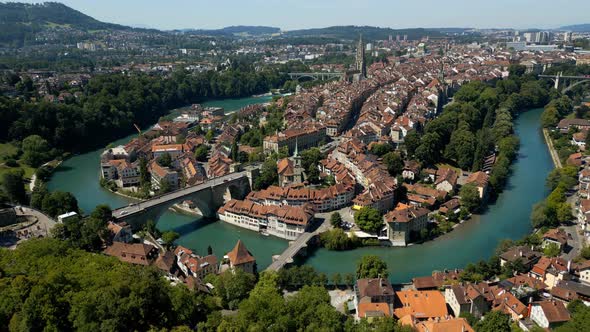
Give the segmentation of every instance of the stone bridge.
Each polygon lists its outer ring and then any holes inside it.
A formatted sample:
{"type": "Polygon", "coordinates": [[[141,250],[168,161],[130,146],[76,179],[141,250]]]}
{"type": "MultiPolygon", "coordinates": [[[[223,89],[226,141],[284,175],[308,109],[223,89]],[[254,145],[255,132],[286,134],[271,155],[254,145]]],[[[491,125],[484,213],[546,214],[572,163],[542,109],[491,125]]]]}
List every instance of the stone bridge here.
{"type": "Polygon", "coordinates": [[[157,221],[162,214],[175,204],[183,202],[185,200],[192,200],[195,204],[196,208],[201,211],[202,215],[207,218],[215,218],[217,211],[229,198],[242,199],[250,192],[253,179],[258,172],[258,168],[253,167],[244,171],[232,173],[219,177],[210,179],[203,183],[171,192],[137,203],[132,203],[126,206],[115,209],[112,212],[113,217],[118,221],[125,221],[134,229],[140,229],[147,220],[152,220],[157,221]]]}
{"type": "Polygon", "coordinates": [[[290,242],[288,247],[277,257],[273,257],[273,262],[264,270],[269,271],[277,271],[286,266],[294,262],[294,258],[304,251],[312,240],[320,234],[328,230],[330,225],[327,217],[323,217],[315,224],[313,228],[303,233],[295,240],[290,242]]]}

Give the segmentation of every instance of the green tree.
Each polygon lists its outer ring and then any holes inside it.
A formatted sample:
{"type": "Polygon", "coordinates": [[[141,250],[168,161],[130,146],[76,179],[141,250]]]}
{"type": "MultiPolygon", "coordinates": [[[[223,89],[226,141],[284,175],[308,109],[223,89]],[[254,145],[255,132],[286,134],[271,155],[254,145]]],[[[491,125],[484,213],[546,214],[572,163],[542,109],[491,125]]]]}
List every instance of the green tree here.
{"type": "Polygon", "coordinates": [[[162,240],[168,249],[169,249],[180,236],[177,232],[171,231],[164,231],[161,236],[162,240]]]}
{"type": "Polygon", "coordinates": [[[33,167],[37,167],[43,163],[48,157],[49,147],[49,143],[44,139],[40,136],[36,135],[30,135],[23,140],[22,144],[23,156],[23,160],[29,165],[33,167]]]}
{"type": "Polygon", "coordinates": [[[340,273],[336,272],[332,275],[331,281],[332,279],[332,284],[336,287],[342,284],[342,277],[340,273]]]}
{"type": "Polygon", "coordinates": [[[106,204],[103,204],[96,206],[94,210],[91,212],[90,217],[98,219],[104,221],[108,221],[113,218],[112,217],[112,212],[111,208],[107,205],[106,204]]]}
{"type": "Polygon", "coordinates": [[[196,149],[194,155],[195,159],[202,162],[207,161],[207,157],[209,150],[208,146],[201,144],[196,149]]]}
{"type": "Polygon", "coordinates": [[[509,75],[512,76],[519,76],[517,77],[523,76],[526,72],[526,66],[522,65],[515,64],[511,64],[509,67],[509,75]]]}
{"type": "Polygon", "coordinates": [[[547,128],[556,126],[559,120],[558,113],[557,109],[554,107],[549,107],[544,110],[544,111],[541,116],[541,123],[543,127],[547,128]]]}
{"type": "Polygon", "coordinates": [[[339,212],[335,212],[331,214],[330,218],[330,222],[333,228],[338,228],[342,227],[342,218],[339,212]]]}
{"type": "Polygon", "coordinates": [[[16,171],[12,170],[7,172],[2,175],[2,188],[4,192],[8,197],[9,200],[14,203],[25,204],[26,202],[26,194],[24,186],[23,175],[23,171],[21,170],[16,171]]]}
{"type": "Polygon", "coordinates": [[[406,149],[406,151],[409,156],[413,156],[420,145],[420,137],[419,133],[415,130],[410,130],[404,138],[404,145],[406,149]]]}
{"type": "Polygon", "coordinates": [[[399,154],[394,152],[390,152],[383,155],[383,163],[385,164],[390,175],[395,176],[397,176],[401,174],[403,170],[404,166],[404,164],[403,160],[399,154]]]}
{"type": "Polygon", "coordinates": [[[355,279],[354,274],[350,273],[346,273],[344,276],[344,281],[347,286],[352,287],[354,285],[355,279]]]}
{"type": "Polygon", "coordinates": [[[78,205],[76,198],[69,192],[55,191],[50,194],[45,196],[42,202],[42,210],[49,215],[53,217],[69,212],[79,212],[78,205]]]}
{"type": "Polygon", "coordinates": [[[460,130],[462,129],[453,132],[451,139],[445,150],[445,158],[455,160],[461,169],[467,169],[471,168],[473,162],[473,158],[475,150],[475,135],[468,130],[460,130]]]}
{"type": "Polygon", "coordinates": [[[383,218],[381,214],[377,209],[370,207],[366,206],[357,211],[354,216],[355,222],[360,229],[367,232],[378,232],[382,228],[384,223],[383,218]]]}
{"type": "Polygon", "coordinates": [[[170,167],[172,164],[172,158],[170,154],[169,153],[165,153],[163,154],[157,158],[157,162],[160,166],[165,167],[170,167]]]}
{"type": "Polygon", "coordinates": [[[146,158],[141,157],[139,161],[140,180],[141,186],[151,183],[151,178],[150,174],[148,170],[148,163],[146,159],[146,158]]]}
{"type": "Polygon", "coordinates": [[[543,250],[544,255],[548,257],[557,257],[561,252],[560,248],[557,244],[553,243],[551,243],[547,245],[543,250]]]}
{"type": "Polygon", "coordinates": [[[383,144],[373,144],[370,149],[370,152],[380,157],[381,157],[388,153],[393,151],[393,147],[390,145],[385,143],[383,144]]]}
{"type": "Polygon", "coordinates": [[[472,184],[466,184],[461,187],[459,194],[461,206],[465,208],[470,212],[474,212],[478,210],[481,204],[481,200],[479,194],[479,192],[476,186],[472,184]]]}
{"type": "Polygon", "coordinates": [[[214,287],[213,293],[221,299],[221,303],[224,308],[232,309],[236,309],[241,301],[246,298],[255,285],[255,277],[253,274],[247,273],[237,268],[234,272],[228,270],[218,275],[209,275],[204,279],[208,282],[211,282],[214,287]]]}
{"type": "Polygon", "coordinates": [[[388,276],[387,265],[382,259],[377,256],[373,255],[364,255],[361,259],[357,264],[356,272],[356,276],[358,279],[363,278],[387,278],[388,276]]]}
{"type": "Polygon", "coordinates": [[[214,136],[214,132],[211,128],[210,130],[208,130],[205,136],[205,139],[208,141],[206,142],[211,142],[213,140],[214,136]]]}
{"type": "Polygon", "coordinates": [[[32,193],[31,194],[30,205],[34,208],[39,209],[37,210],[42,210],[42,203],[45,196],[49,195],[49,190],[48,192],[46,185],[43,183],[39,183],[41,184],[36,185],[32,193]]]}
{"type": "Polygon", "coordinates": [[[417,148],[415,152],[416,158],[423,162],[424,164],[429,165],[434,164],[439,161],[440,157],[440,147],[441,137],[436,133],[426,133],[421,139],[420,144],[417,148]]]}
{"type": "Polygon", "coordinates": [[[484,316],[483,320],[479,321],[474,327],[476,331],[481,332],[511,332],[510,317],[500,311],[490,311],[484,316]]]}
{"type": "Polygon", "coordinates": [[[338,228],[334,228],[321,234],[320,236],[320,240],[323,246],[329,250],[344,250],[351,249],[354,245],[352,241],[342,229],[338,228]]]}
{"type": "Polygon", "coordinates": [[[239,150],[237,142],[237,139],[233,141],[231,148],[231,159],[235,162],[237,162],[239,158],[239,150]]]}
{"type": "Polygon", "coordinates": [[[567,322],[560,326],[555,329],[556,332],[569,332],[586,331],[590,325],[590,308],[586,307],[587,306],[577,304],[572,307],[572,318],[567,322]]]}
{"type": "Polygon", "coordinates": [[[260,190],[265,189],[271,185],[278,183],[278,179],[277,166],[276,161],[272,159],[267,159],[263,164],[259,176],[255,179],[253,187],[254,190],[260,190]]]}

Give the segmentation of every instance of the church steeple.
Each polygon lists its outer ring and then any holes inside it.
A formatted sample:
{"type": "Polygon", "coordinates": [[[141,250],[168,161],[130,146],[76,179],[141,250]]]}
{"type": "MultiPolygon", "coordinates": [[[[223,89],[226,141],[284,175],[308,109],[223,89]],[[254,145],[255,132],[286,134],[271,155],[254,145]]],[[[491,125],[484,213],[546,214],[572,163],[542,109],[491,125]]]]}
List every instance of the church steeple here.
{"type": "Polygon", "coordinates": [[[356,59],[355,64],[356,68],[360,73],[361,78],[366,78],[366,73],[365,52],[365,46],[362,39],[362,33],[359,38],[359,41],[357,46],[356,59]]]}

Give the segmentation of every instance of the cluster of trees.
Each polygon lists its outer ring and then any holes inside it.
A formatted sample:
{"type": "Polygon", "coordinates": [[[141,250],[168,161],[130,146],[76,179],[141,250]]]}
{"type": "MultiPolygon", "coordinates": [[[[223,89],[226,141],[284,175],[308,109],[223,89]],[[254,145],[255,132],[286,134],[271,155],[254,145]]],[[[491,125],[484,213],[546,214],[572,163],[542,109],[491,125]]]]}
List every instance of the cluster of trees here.
{"type": "Polygon", "coordinates": [[[481,205],[481,201],[478,189],[475,185],[470,183],[471,184],[466,184],[462,186],[459,192],[461,206],[466,209],[470,212],[474,212],[478,210],[481,205]]]}
{"type": "Polygon", "coordinates": [[[14,169],[3,173],[1,179],[0,201],[7,201],[11,202],[15,204],[25,204],[27,201],[27,197],[25,189],[25,184],[23,178],[25,172],[21,169],[14,169]]]}
{"type": "Polygon", "coordinates": [[[551,192],[549,196],[543,201],[534,205],[531,215],[531,221],[534,228],[549,227],[556,227],[573,219],[571,206],[567,201],[567,191],[577,184],[577,169],[572,166],[567,166],[560,169],[553,170],[548,176],[546,181],[546,185],[551,192]]]}
{"type": "Polygon", "coordinates": [[[364,255],[358,263],[357,261],[356,274],[357,279],[366,278],[387,278],[389,274],[387,265],[379,256],[373,255],[366,255],[365,257],[364,255]]]}
{"type": "Polygon", "coordinates": [[[515,73],[507,79],[495,81],[488,84],[476,81],[464,85],[454,94],[454,102],[446,107],[441,115],[431,121],[424,127],[410,132],[405,139],[405,144],[408,155],[413,156],[427,166],[444,161],[453,163],[461,168],[475,171],[481,169],[484,158],[491,153],[496,153],[497,161],[490,175],[490,184],[496,193],[501,190],[509,174],[509,166],[518,149],[519,143],[517,138],[513,133],[512,117],[520,111],[544,105],[549,97],[545,82],[536,80],[533,76],[525,75],[515,67],[510,69],[515,73]]]}
{"type": "Polygon", "coordinates": [[[359,242],[358,238],[354,237],[350,237],[340,228],[335,228],[320,234],[320,241],[322,246],[329,250],[347,250],[352,249],[358,246],[359,242]]]}
{"type": "MultiPolygon", "coordinates": [[[[319,273],[312,267],[308,265],[304,265],[302,266],[293,266],[279,270],[278,275],[278,279],[277,281],[280,287],[285,289],[292,290],[298,289],[304,286],[326,286],[330,280],[328,280],[328,276],[323,273],[319,273]]],[[[351,273],[352,278],[352,282],[346,284],[348,285],[352,285],[354,278],[351,273]]],[[[335,285],[341,284],[341,277],[339,283],[332,283],[335,285]]]]}
{"type": "Polygon", "coordinates": [[[534,205],[533,210],[531,213],[531,220],[534,228],[547,227],[556,227],[571,220],[572,218],[572,212],[571,205],[565,200],[567,199],[566,192],[567,189],[562,186],[557,186],[545,200],[534,205]]]}
{"type": "Polygon", "coordinates": [[[567,96],[564,95],[557,99],[552,100],[545,106],[544,111],[541,117],[541,122],[544,128],[555,127],[561,119],[562,119],[572,112],[573,108],[572,100],[567,96]]]}
{"type": "Polygon", "coordinates": [[[218,275],[211,274],[207,275],[204,281],[210,283],[214,286],[213,291],[213,295],[220,299],[221,306],[231,310],[235,310],[243,299],[247,298],[249,293],[254,287],[256,283],[256,277],[252,274],[244,272],[240,269],[236,269],[235,271],[228,270],[218,275]]]}
{"type": "Polygon", "coordinates": [[[264,162],[261,168],[260,174],[255,180],[253,184],[253,190],[261,190],[266,188],[272,185],[278,185],[277,160],[274,158],[270,158],[264,162]]]}
{"type": "Polygon", "coordinates": [[[56,239],[62,240],[72,248],[81,249],[92,252],[100,252],[103,248],[103,244],[109,241],[110,237],[110,232],[107,227],[108,222],[112,217],[112,210],[106,205],[98,205],[87,218],[69,218],[62,223],[55,225],[51,232],[51,236],[56,239]]]}
{"type": "Polygon", "coordinates": [[[154,327],[170,329],[179,326],[195,327],[199,321],[204,321],[209,310],[203,295],[193,293],[181,285],[172,288],[156,269],[122,263],[115,258],[95,254],[70,247],[66,242],[55,239],[29,240],[18,246],[17,250],[0,250],[0,326],[13,331],[50,330],[136,330],[146,331],[154,327]]]}
{"type": "Polygon", "coordinates": [[[355,213],[354,218],[356,224],[361,230],[374,233],[379,231],[383,226],[383,216],[376,208],[368,207],[363,207],[355,213]]]}
{"type": "Polygon", "coordinates": [[[370,153],[382,158],[382,161],[385,165],[390,175],[397,176],[401,174],[403,170],[404,164],[402,156],[397,152],[395,152],[393,147],[389,144],[384,143],[382,144],[376,144],[372,145],[370,149],[370,153]]]}
{"type": "Polygon", "coordinates": [[[69,212],[79,212],[77,200],[70,192],[57,191],[49,192],[44,184],[40,183],[35,188],[31,194],[30,202],[30,206],[42,211],[48,215],[54,218],[62,214],[69,212]]]}
{"type": "Polygon", "coordinates": [[[285,79],[276,69],[255,70],[253,64],[235,61],[230,69],[220,72],[209,72],[194,74],[181,70],[175,72],[168,78],[143,74],[126,75],[120,74],[107,74],[94,76],[84,88],[81,97],[65,104],[56,104],[43,101],[39,102],[32,102],[4,97],[0,97],[0,141],[21,140],[31,135],[39,135],[55,148],[63,150],[81,150],[100,145],[134,130],[133,123],[143,126],[153,123],[170,109],[191,103],[217,98],[241,97],[268,91],[271,88],[281,85],[285,79]]]}

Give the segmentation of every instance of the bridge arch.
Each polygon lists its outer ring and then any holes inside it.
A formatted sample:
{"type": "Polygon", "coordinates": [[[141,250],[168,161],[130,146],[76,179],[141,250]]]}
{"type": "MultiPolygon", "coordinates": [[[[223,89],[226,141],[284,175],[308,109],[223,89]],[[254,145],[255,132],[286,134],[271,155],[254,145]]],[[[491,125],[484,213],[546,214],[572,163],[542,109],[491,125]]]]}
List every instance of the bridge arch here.
{"type": "Polygon", "coordinates": [[[570,85],[562,90],[562,93],[565,93],[569,91],[575,87],[582,84],[590,82],[590,79],[586,79],[588,80],[584,80],[578,81],[570,85]]]}
{"type": "Polygon", "coordinates": [[[208,218],[212,218],[216,217],[217,209],[225,204],[228,198],[243,199],[250,191],[250,184],[247,172],[240,172],[226,175],[222,177],[216,178],[194,186],[177,190],[151,199],[119,208],[113,210],[113,217],[119,221],[124,221],[131,225],[133,229],[139,229],[149,220],[157,221],[164,213],[174,205],[181,203],[186,200],[191,200],[204,217],[208,218]]]}

